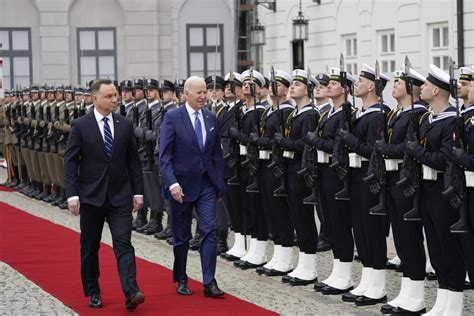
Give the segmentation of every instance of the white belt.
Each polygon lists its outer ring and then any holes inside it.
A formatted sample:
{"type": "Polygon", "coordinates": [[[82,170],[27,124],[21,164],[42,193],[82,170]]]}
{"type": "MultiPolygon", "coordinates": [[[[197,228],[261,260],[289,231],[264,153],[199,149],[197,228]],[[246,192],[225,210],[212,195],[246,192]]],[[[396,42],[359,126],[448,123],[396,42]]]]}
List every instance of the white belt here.
{"type": "Polygon", "coordinates": [[[464,172],[465,176],[466,182],[466,187],[474,187],[474,171],[466,171],[464,172]]]}
{"type": "Polygon", "coordinates": [[[239,144],[239,152],[241,156],[246,156],[247,154],[247,150],[246,146],[239,144]]]}
{"type": "Polygon", "coordinates": [[[369,160],[362,156],[361,156],[356,153],[349,153],[349,167],[354,168],[361,168],[362,164],[362,161],[367,161],[369,160]]]}
{"type": "Polygon", "coordinates": [[[396,171],[399,169],[398,166],[399,164],[403,163],[403,160],[399,159],[384,159],[385,163],[385,164],[386,171],[396,171]]]}
{"type": "Polygon", "coordinates": [[[259,159],[262,160],[269,160],[271,155],[271,151],[269,150],[259,150],[259,159]]]}
{"type": "Polygon", "coordinates": [[[323,151],[317,150],[317,161],[318,163],[327,164],[329,163],[329,159],[331,156],[331,155],[323,151]]]}
{"type": "Polygon", "coordinates": [[[285,151],[284,150],[283,155],[284,158],[293,159],[294,157],[295,152],[291,151],[285,151]]]}
{"type": "Polygon", "coordinates": [[[437,175],[438,171],[425,165],[422,165],[423,180],[436,181],[437,179],[437,175]]]}

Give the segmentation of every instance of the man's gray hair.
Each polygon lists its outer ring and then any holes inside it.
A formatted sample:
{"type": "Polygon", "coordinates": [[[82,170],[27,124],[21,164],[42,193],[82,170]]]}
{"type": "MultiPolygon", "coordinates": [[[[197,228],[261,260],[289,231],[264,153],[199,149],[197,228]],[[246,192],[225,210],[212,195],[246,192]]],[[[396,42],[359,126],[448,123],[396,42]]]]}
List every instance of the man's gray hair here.
{"type": "Polygon", "coordinates": [[[190,76],[185,82],[183,91],[188,91],[192,88],[191,87],[193,84],[194,83],[201,81],[205,82],[204,78],[202,78],[198,76],[190,76]]]}

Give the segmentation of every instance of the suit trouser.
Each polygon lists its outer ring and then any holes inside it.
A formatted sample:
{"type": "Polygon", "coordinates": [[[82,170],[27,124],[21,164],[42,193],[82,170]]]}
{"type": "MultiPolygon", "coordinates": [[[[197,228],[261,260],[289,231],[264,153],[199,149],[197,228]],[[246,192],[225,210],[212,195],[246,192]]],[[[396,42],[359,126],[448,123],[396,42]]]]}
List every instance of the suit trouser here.
{"type": "Polygon", "coordinates": [[[395,241],[395,245],[398,245],[397,252],[402,262],[403,276],[415,280],[424,280],[425,276],[425,272],[426,258],[423,240],[423,227],[421,221],[404,221],[404,214],[413,209],[413,198],[406,198],[402,192],[395,183],[400,179],[400,172],[390,172],[388,175],[389,191],[387,203],[389,207],[393,233],[393,237],[395,241]]]}
{"type": "Polygon", "coordinates": [[[187,279],[186,269],[189,246],[189,241],[192,237],[191,230],[193,207],[196,211],[198,219],[198,227],[201,237],[201,244],[199,249],[201,260],[201,265],[203,276],[203,284],[208,284],[214,280],[216,267],[216,249],[217,245],[216,230],[216,202],[217,194],[207,175],[203,175],[203,179],[201,183],[201,191],[197,200],[184,202],[180,204],[173,199],[169,200],[171,212],[171,220],[173,235],[173,249],[174,253],[173,278],[173,282],[176,282],[187,279]]]}
{"type": "Polygon", "coordinates": [[[320,198],[320,203],[319,207],[322,211],[327,223],[329,235],[327,236],[333,252],[334,258],[338,259],[342,262],[352,262],[354,254],[354,242],[352,232],[351,210],[350,201],[336,200],[334,196],[343,187],[343,183],[338,177],[336,173],[330,168],[328,164],[319,164],[320,178],[319,184],[320,198]]]}
{"type": "Polygon", "coordinates": [[[90,296],[92,293],[100,291],[99,282],[99,260],[98,253],[100,246],[100,242],[105,219],[106,219],[112,236],[113,246],[114,252],[117,260],[118,272],[123,292],[125,296],[135,293],[139,290],[136,280],[136,265],[134,248],[131,242],[132,220],[132,205],[112,206],[107,197],[103,206],[97,207],[89,204],[83,203],[81,205],[80,225],[81,231],[80,241],[81,245],[81,275],[84,292],[86,296],[90,296]]]}
{"type": "Polygon", "coordinates": [[[438,277],[439,288],[455,291],[462,291],[466,272],[465,266],[463,262],[461,245],[459,237],[459,234],[450,233],[450,226],[456,222],[459,218],[456,212],[443,197],[441,193],[444,189],[443,175],[439,173],[437,181],[422,181],[421,192],[422,199],[421,206],[422,219],[425,230],[427,241],[428,251],[431,263],[438,277]]]}
{"type": "Polygon", "coordinates": [[[352,219],[354,238],[359,256],[364,267],[370,267],[379,270],[385,269],[387,256],[386,235],[386,220],[385,216],[371,215],[369,209],[378,204],[378,196],[371,194],[367,185],[362,180],[367,174],[368,162],[362,162],[362,168],[351,168],[350,197],[352,219]]]}
{"type": "Polygon", "coordinates": [[[261,175],[260,188],[262,197],[263,207],[269,230],[269,232],[273,234],[273,240],[276,245],[280,245],[284,247],[292,247],[294,244],[294,229],[290,215],[290,209],[286,197],[275,197],[273,193],[280,185],[280,180],[274,176],[272,170],[268,168],[263,164],[260,175],[261,175]]]}
{"type": "Polygon", "coordinates": [[[301,252],[308,254],[316,254],[318,239],[318,233],[315,220],[314,208],[313,205],[309,205],[303,204],[303,199],[312,193],[311,191],[297,174],[297,172],[300,168],[301,164],[301,160],[290,161],[287,169],[288,199],[290,207],[292,220],[297,234],[298,246],[301,252]]]}

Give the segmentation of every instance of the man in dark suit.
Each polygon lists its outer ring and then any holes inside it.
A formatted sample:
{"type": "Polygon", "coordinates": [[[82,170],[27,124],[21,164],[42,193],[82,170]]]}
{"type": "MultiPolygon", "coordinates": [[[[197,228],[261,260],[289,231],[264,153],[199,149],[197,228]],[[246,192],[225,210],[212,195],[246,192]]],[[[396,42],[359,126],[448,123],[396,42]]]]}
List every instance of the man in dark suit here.
{"type": "Polygon", "coordinates": [[[132,212],[138,210],[143,203],[143,186],[140,162],[138,157],[136,141],[131,120],[114,113],[117,102],[117,91],[111,80],[95,80],[91,86],[94,104],[94,110],[73,122],[64,159],[65,169],[65,184],[69,210],[75,215],[80,215],[81,239],[81,276],[85,295],[92,297],[89,306],[95,308],[102,307],[99,283],[99,267],[98,252],[105,218],[111,231],[121,285],[126,298],[126,309],[134,309],[144,301],[144,295],[139,289],[136,280],[136,267],[134,249],[131,243],[132,219],[132,212]]]}
{"type": "Polygon", "coordinates": [[[185,82],[184,91],[187,101],[184,106],[167,113],[161,126],[160,139],[160,168],[162,176],[164,195],[170,202],[174,252],[173,281],[178,283],[177,292],[182,295],[192,294],[187,285],[186,265],[191,233],[192,211],[194,207],[197,214],[200,233],[202,240],[200,250],[204,289],[204,295],[211,297],[223,296],[224,292],[219,289],[215,279],[217,238],[216,237],[216,205],[217,199],[222,197],[225,189],[223,178],[223,159],[216,117],[213,113],[205,109],[206,103],[206,84],[204,79],[192,76],[185,82]]]}

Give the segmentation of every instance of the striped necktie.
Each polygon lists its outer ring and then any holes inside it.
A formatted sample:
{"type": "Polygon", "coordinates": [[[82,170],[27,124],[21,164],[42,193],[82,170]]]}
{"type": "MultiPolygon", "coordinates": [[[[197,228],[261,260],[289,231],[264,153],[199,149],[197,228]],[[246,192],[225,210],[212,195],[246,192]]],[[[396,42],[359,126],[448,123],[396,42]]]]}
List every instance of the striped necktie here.
{"type": "Polygon", "coordinates": [[[112,154],[113,140],[113,139],[110,127],[108,123],[108,119],[109,118],[105,117],[101,120],[104,122],[104,136],[105,152],[108,158],[110,159],[112,154]]]}

